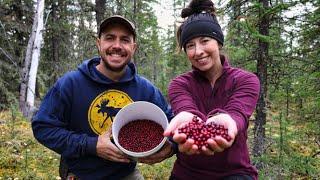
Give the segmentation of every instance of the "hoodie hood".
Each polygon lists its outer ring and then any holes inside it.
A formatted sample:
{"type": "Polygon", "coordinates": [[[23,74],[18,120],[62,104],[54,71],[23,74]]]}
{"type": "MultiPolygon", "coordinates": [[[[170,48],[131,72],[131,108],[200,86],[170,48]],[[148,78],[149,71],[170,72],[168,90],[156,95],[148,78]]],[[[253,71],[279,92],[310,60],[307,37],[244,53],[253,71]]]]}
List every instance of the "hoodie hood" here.
{"type": "Polygon", "coordinates": [[[127,66],[124,68],[126,68],[126,72],[124,73],[123,77],[120,78],[119,81],[114,81],[105,76],[97,70],[96,66],[100,63],[101,58],[100,57],[96,57],[89,60],[85,60],[82,64],[78,66],[78,70],[82,73],[87,77],[98,83],[106,84],[110,84],[127,82],[131,80],[135,77],[136,73],[136,69],[134,64],[131,62],[129,62],[127,66]]]}

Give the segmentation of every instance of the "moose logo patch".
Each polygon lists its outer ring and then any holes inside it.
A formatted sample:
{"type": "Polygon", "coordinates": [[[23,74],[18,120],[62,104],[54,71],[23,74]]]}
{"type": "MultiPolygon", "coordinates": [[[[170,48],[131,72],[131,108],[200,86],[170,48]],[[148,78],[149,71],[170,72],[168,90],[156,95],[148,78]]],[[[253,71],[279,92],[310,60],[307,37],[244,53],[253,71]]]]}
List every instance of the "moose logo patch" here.
{"type": "Polygon", "coordinates": [[[91,104],[88,113],[88,117],[89,123],[92,129],[96,134],[100,135],[111,127],[113,120],[113,119],[119,110],[126,105],[132,103],[133,101],[127,94],[121,91],[115,90],[109,90],[104,92],[97,96],[91,104]]]}

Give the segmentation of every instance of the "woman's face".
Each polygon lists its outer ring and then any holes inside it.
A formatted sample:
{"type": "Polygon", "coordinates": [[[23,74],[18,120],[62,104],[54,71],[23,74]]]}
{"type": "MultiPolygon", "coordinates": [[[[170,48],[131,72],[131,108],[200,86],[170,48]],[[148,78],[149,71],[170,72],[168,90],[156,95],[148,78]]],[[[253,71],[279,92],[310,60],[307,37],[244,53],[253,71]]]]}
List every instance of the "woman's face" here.
{"type": "Polygon", "coordinates": [[[186,53],[189,60],[193,66],[202,71],[208,71],[214,69],[216,65],[217,66],[221,65],[219,53],[219,46],[218,42],[214,39],[209,37],[197,37],[193,39],[189,41],[188,41],[185,47],[186,49],[186,53]]]}

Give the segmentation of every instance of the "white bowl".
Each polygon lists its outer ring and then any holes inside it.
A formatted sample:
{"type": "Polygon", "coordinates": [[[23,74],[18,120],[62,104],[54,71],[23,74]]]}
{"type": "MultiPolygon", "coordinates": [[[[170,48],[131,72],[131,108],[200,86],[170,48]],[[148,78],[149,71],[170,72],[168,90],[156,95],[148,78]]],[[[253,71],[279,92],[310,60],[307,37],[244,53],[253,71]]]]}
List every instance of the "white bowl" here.
{"type": "Polygon", "coordinates": [[[116,115],[113,121],[112,128],[112,134],[114,141],[116,145],[121,151],[130,156],[134,158],[136,158],[148,156],[158,151],[164,144],[167,138],[165,136],[162,140],[156,147],[148,151],[142,152],[136,152],[130,151],[124,148],[119,144],[118,139],[118,135],[121,128],[125,125],[132,121],[137,120],[145,119],[153,121],[157,123],[162,126],[164,130],[167,128],[168,124],[168,120],[164,112],[156,105],[152,103],[144,101],[136,101],[123,107],[116,115]]]}

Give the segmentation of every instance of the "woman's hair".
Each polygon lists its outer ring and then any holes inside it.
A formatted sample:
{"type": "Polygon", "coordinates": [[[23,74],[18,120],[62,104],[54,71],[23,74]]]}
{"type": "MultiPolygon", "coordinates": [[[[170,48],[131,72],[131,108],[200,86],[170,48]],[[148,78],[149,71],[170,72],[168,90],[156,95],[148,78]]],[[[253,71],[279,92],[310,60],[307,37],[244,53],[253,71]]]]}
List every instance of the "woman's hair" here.
{"type": "Polygon", "coordinates": [[[178,27],[177,34],[177,41],[179,45],[180,50],[185,47],[186,43],[193,38],[201,36],[206,36],[211,37],[217,40],[220,45],[223,46],[224,38],[221,28],[217,20],[216,15],[216,10],[214,4],[211,0],[191,0],[188,6],[181,11],[181,17],[186,18],[182,24],[178,27]]]}
{"type": "Polygon", "coordinates": [[[182,9],[181,13],[181,17],[184,18],[185,18],[193,14],[198,14],[204,11],[208,13],[210,13],[214,16],[215,16],[215,12],[216,10],[214,6],[214,3],[210,0],[192,0],[188,6],[186,8],[182,9]]]}

